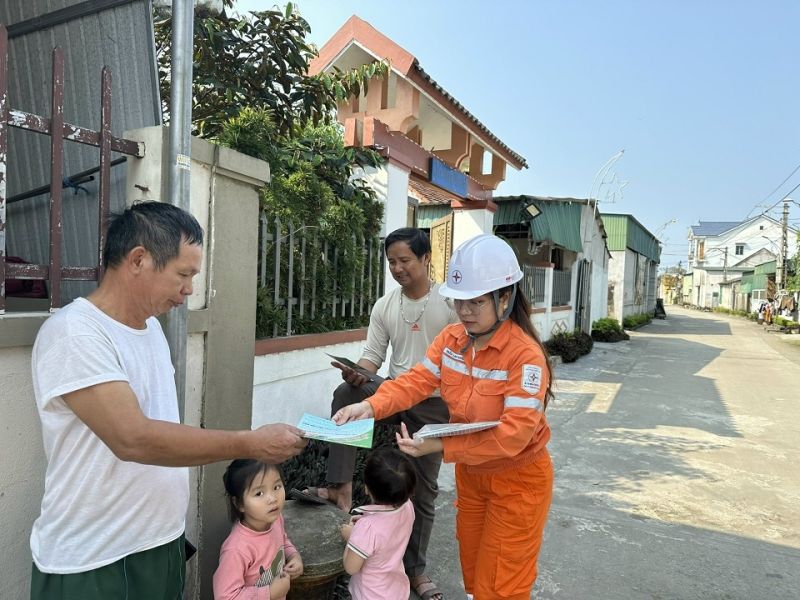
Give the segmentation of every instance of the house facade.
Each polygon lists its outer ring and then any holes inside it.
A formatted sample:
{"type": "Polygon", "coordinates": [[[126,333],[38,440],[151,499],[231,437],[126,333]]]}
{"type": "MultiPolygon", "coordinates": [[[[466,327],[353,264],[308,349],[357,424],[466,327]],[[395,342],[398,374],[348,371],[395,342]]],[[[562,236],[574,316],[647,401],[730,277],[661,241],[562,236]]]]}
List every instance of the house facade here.
{"type": "Polygon", "coordinates": [[[608,316],[615,318],[621,322],[626,316],[655,311],[657,288],[657,269],[660,262],[660,244],[656,237],[650,232],[630,214],[603,214],[602,219],[608,238],[607,242],[611,257],[608,275],[608,316]]]}
{"type": "MultiPolygon", "coordinates": [[[[424,70],[416,57],[354,14],[321,49],[318,57],[310,63],[310,75],[335,69],[346,70],[382,61],[390,64],[388,76],[374,76],[365,94],[341,102],[337,109],[337,119],[344,126],[345,145],[368,147],[377,151],[387,160],[381,167],[366,169],[363,174],[385,205],[383,235],[397,228],[413,225],[417,202],[414,197],[437,199],[445,195],[453,211],[453,220],[447,247],[454,247],[476,235],[491,232],[496,206],[492,199],[494,190],[505,178],[507,168],[527,168],[526,160],[505,144],[424,70]]],[[[386,290],[396,286],[387,269],[386,290]]]]}
{"type": "MultiPolygon", "coordinates": [[[[545,341],[557,333],[578,329],[589,332],[593,321],[607,316],[608,271],[610,254],[606,242],[606,235],[600,215],[596,212],[594,202],[583,199],[522,195],[494,197],[497,207],[493,220],[493,232],[508,241],[515,250],[525,273],[522,285],[532,305],[534,323],[545,341]]],[[[420,198],[415,225],[426,230],[451,215],[453,210],[449,203],[420,198]]]]}
{"type": "MultiPolygon", "coordinates": [[[[688,266],[694,276],[691,289],[685,289],[685,299],[690,304],[706,308],[713,308],[722,304],[723,284],[736,279],[757,266],[778,259],[783,236],[782,223],[766,215],[759,215],[751,219],[738,222],[703,222],[691,227],[688,236],[688,266]]],[[[797,230],[788,226],[789,240],[796,240],[797,230]]],[[[787,260],[795,254],[794,244],[790,243],[788,247],[787,260]]]]}

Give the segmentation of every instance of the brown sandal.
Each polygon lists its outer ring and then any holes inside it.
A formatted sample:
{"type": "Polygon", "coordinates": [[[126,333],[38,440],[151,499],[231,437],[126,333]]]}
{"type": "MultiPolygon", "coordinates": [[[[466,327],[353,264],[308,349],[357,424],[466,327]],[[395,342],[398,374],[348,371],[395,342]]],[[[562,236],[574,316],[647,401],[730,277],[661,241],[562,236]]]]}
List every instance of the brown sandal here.
{"type": "Polygon", "coordinates": [[[443,594],[427,575],[422,575],[409,579],[416,581],[416,584],[412,583],[411,586],[414,592],[419,596],[420,600],[443,600],[443,594]]]}

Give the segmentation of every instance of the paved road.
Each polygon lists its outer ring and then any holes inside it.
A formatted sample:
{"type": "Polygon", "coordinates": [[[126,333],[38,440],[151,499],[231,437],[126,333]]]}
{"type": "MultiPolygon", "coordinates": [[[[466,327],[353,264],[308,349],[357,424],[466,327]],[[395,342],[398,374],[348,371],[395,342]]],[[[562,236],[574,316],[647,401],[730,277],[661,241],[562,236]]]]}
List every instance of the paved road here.
{"type": "MultiPolygon", "coordinates": [[[[571,365],[560,365],[557,400],[547,411],[554,432],[550,447],[556,469],[556,489],[540,563],[540,575],[533,597],[544,600],[779,600],[800,598],[800,349],[751,322],[673,307],[666,320],[656,321],[632,334],[630,343],[596,344],[592,353],[571,365]]],[[[429,560],[431,573],[450,599],[464,599],[453,532],[453,469],[445,468],[439,482],[442,488],[429,560]]]]}

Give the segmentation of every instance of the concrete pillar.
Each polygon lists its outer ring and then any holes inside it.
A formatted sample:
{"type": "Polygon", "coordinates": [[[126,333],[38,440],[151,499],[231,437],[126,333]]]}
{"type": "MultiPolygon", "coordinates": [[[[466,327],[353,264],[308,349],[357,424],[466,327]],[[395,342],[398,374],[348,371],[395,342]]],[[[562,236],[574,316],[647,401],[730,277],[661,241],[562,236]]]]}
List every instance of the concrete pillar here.
{"type": "Polygon", "coordinates": [[[488,207],[473,209],[455,208],[453,212],[453,247],[456,248],[462,243],[478,235],[485,233],[491,234],[493,230],[493,222],[494,212],[488,207]]]}
{"type": "MultiPolygon", "coordinates": [[[[378,199],[384,203],[384,216],[381,237],[383,238],[396,229],[408,226],[408,190],[410,171],[411,170],[390,160],[378,168],[366,168],[361,174],[375,190],[378,199]]],[[[398,285],[389,272],[387,263],[385,265],[385,288],[387,292],[398,285]]]]}
{"type": "Polygon", "coordinates": [[[547,333],[547,338],[549,339],[552,328],[552,310],[554,270],[554,266],[552,264],[546,267],[545,276],[545,292],[544,303],[545,307],[544,324],[545,330],[547,333]]]}

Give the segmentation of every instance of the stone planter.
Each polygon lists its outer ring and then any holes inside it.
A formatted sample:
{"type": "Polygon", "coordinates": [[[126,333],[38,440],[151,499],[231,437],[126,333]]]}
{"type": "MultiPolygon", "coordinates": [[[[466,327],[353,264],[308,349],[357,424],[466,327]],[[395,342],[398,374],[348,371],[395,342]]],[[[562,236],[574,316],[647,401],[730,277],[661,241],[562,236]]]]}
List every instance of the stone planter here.
{"type": "Polygon", "coordinates": [[[292,582],[287,600],[330,600],[333,596],[337,578],[344,572],[342,560],[345,545],[339,531],[339,525],[349,520],[349,514],[332,505],[314,505],[290,500],[285,503],[284,514],[287,534],[300,553],[304,563],[304,574],[292,582]]]}

